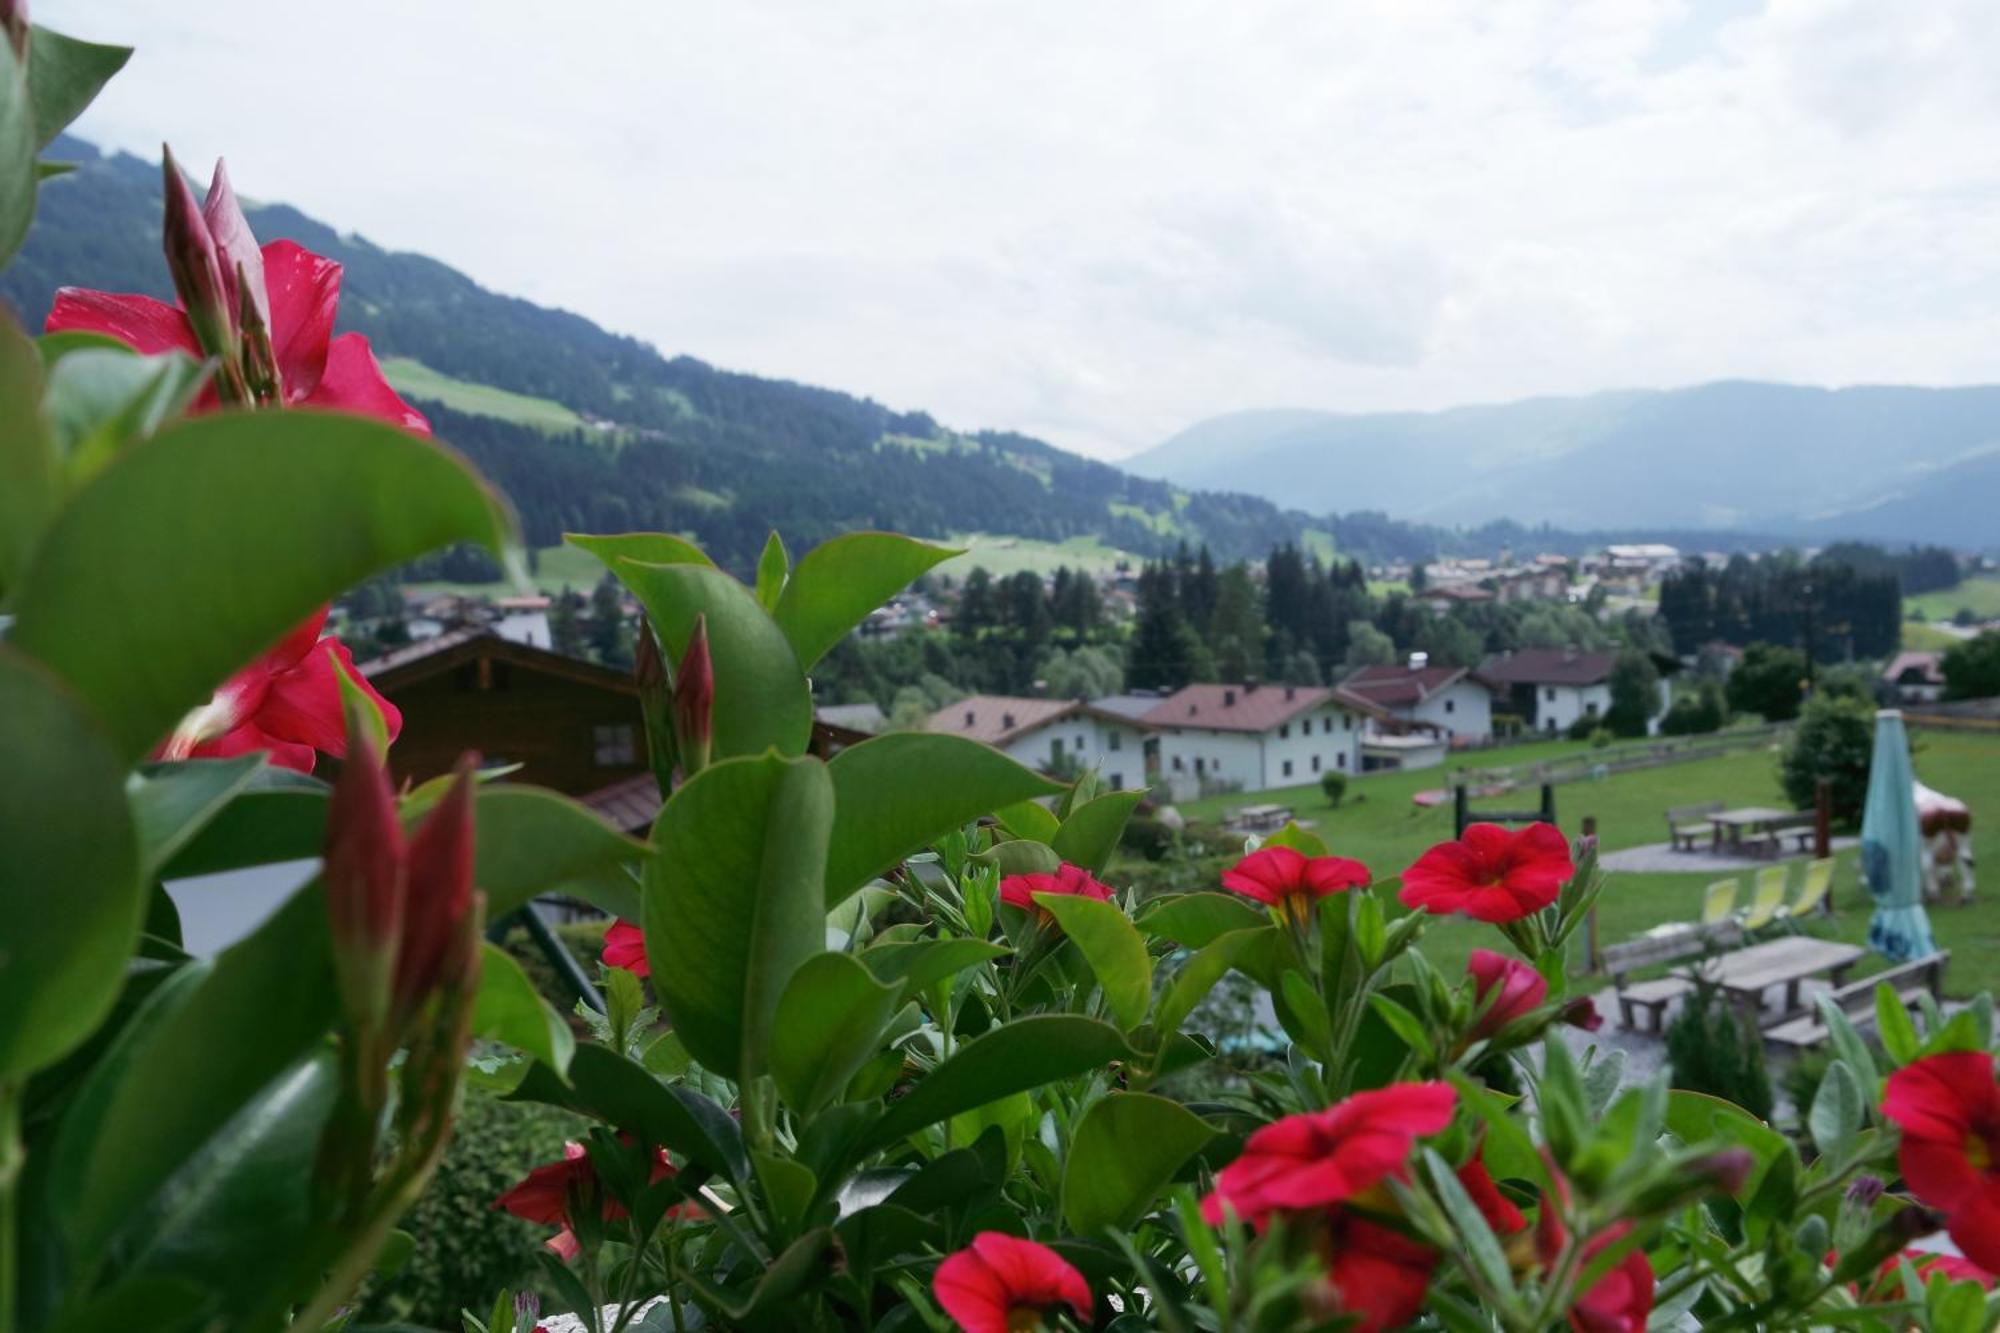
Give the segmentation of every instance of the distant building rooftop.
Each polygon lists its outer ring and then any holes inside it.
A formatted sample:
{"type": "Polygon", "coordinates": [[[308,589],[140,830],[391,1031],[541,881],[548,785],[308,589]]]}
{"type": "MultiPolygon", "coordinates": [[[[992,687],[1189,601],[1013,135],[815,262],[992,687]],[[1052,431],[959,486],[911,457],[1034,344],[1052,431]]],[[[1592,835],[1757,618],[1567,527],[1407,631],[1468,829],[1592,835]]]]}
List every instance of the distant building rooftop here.
{"type": "Polygon", "coordinates": [[[1294,717],[1331,702],[1364,716],[1386,716],[1386,709],[1372,701],[1338,688],[1294,686],[1278,684],[1193,684],[1185,687],[1162,701],[1142,719],[1147,725],[1261,733],[1270,731],[1294,717]]]}

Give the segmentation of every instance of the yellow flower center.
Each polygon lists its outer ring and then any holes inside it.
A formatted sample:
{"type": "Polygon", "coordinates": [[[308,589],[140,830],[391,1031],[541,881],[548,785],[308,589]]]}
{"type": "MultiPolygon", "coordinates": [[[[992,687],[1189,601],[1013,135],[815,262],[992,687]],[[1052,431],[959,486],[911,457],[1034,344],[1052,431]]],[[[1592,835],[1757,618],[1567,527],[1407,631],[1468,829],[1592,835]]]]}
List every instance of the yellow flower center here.
{"type": "Polygon", "coordinates": [[[1017,1307],[1009,1311],[1007,1318],[1007,1327],[1011,1333],[1037,1333],[1045,1328],[1041,1310],[1034,1307],[1017,1307]]]}
{"type": "Polygon", "coordinates": [[[1966,1157],[1975,1170],[1986,1171],[1993,1166],[1993,1155],[1991,1147],[1985,1138],[1977,1134],[1970,1134],[1965,1138],[1964,1149],[1966,1157]]]}

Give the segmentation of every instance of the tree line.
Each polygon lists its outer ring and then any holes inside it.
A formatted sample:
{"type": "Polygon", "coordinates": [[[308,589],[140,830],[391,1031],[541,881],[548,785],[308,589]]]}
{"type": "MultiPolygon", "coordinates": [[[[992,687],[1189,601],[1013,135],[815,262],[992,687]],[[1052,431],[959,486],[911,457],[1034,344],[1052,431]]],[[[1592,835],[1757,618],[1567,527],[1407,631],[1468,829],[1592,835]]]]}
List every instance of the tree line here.
{"type": "Polygon", "coordinates": [[[1895,569],[1877,566],[1872,572],[1824,555],[1808,562],[1793,551],[1754,558],[1738,555],[1717,566],[1696,558],[1662,581],[1658,613],[1670,631],[1675,652],[1691,655],[1712,641],[1741,647],[1756,642],[1798,647],[1821,661],[1884,657],[1897,650],[1901,635],[1903,584],[1895,569]]]}

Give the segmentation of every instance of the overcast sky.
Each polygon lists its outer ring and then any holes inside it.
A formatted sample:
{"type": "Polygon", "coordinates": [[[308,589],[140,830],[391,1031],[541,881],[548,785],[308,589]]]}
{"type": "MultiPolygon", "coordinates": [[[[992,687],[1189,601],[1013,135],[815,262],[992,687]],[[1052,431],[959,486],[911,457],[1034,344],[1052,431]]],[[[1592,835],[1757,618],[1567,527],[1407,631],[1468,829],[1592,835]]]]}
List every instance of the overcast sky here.
{"type": "Polygon", "coordinates": [[[544,1],[35,0],[35,18],[75,34],[137,45],[134,59],[77,131],[153,158],[163,138],[199,173],[222,153],[242,194],[287,202],[382,245],[434,254],[481,281],[730,368],[826,384],[971,427],[1013,428],[1106,457],[1139,450],[1208,415],[1252,407],[1415,408],[1736,376],[1815,383],[2000,381],[2000,5],[1991,0],[1463,0],[1216,0],[606,0],[544,1]]]}

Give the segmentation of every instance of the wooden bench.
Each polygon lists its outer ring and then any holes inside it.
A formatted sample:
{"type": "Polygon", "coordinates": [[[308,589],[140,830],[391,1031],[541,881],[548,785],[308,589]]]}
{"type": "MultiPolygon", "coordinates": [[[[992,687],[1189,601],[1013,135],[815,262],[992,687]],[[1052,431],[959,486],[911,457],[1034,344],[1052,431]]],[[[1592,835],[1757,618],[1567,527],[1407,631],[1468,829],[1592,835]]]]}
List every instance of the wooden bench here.
{"type": "MultiPolygon", "coordinates": [[[[1875,994],[1883,983],[1892,987],[1899,1000],[1913,1012],[1919,1008],[1922,996],[1928,994],[1934,1000],[1942,997],[1942,978],[1950,956],[1949,951],[1941,951],[1900,965],[1827,992],[1828,999],[1847,1015],[1857,1028],[1867,1028],[1875,1023],[1875,994]]],[[[1762,1036],[1771,1043],[1795,1049],[1816,1047],[1827,1039],[1827,1030],[1821,1012],[1809,1012],[1766,1029],[1762,1036]]]]}
{"type": "Polygon", "coordinates": [[[1697,851],[1697,840],[1703,837],[1713,838],[1713,826],[1708,817],[1721,811],[1726,807],[1720,800],[1698,804],[1671,808],[1666,811],[1665,817],[1669,825],[1671,845],[1675,850],[1697,851]]]}
{"type": "Polygon", "coordinates": [[[1620,1008],[1621,1025],[1628,1030],[1641,1031],[1634,1014],[1643,1009],[1650,1015],[1646,1031],[1661,1033],[1666,1005],[1695,988],[1695,981],[1684,975],[1671,975],[1638,982],[1627,982],[1630,973],[1734,947],[1742,940],[1742,930],[1733,920],[1692,927],[1672,934],[1644,937],[1603,949],[1602,962],[1611,979],[1620,1008]]]}

